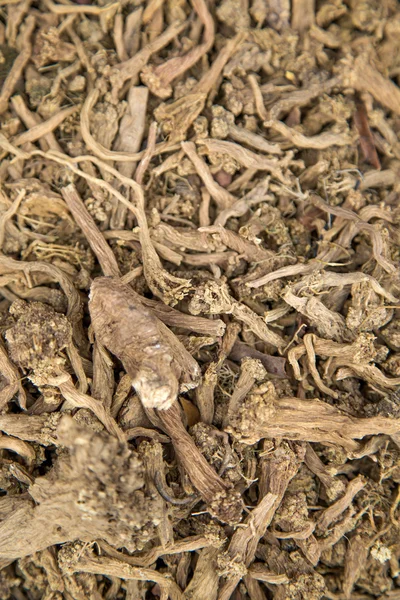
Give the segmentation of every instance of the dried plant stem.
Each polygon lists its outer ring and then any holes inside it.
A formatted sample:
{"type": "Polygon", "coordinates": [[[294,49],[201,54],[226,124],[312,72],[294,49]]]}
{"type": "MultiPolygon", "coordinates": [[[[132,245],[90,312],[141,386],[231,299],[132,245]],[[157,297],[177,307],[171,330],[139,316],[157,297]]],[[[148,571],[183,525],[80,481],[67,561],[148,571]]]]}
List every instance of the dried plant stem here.
{"type": "Polygon", "coordinates": [[[148,38],[149,42],[153,41],[156,38],[162,33],[165,24],[164,19],[164,9],[161,5],[155,12],[153,17],[150,23],[149,22],[145,28],[148,38]]]}
{"type": "Polygon", "coordinates": [[[97,6],[87,5],[71,5],[57,4],[49,0],[45,0],[45,2],[48,7],[53,14],[64,15],[84,14],[99,15],[105,12],[115,11],[116,12],[119,6],[119,2],[111,3],[101,7],[97,6]]]}
{"type": "Polygon", "coordinates": [[[308,366],[310,370],[310,373],[314,380],[318,388],[324,393],[331,397],[338,399],[338,394],[325,385],[320,376],[316,364],[316,358],[313,343],[313,339],[312,334],[306,334],[304,337],[304,346],[307,354],[308,360],[308,366]]]}
{"type": "Polygon", "coordinates": [[[0,415],[0,430],[8,435],[13,436],[25,441],[36,442],[42,445],[47,446],[57,444],[57,438],[55,430],[60,419],[60,414],[47,415],[31,415],[23,414],[4,414],[0,415]]]}
{"type": "MultiPolygon", "coordinates": [[[[149,94],[149,90],[143,86],[132,86],[128,93],[127,101],[128,103],[127,110],[120,122],[118,136],[114,144],[114,150],[119,151],[136,153],[140,150],[146,126],[146,114],[149,94]]],[[[124,227],[127,214],[127,208],[115,200],[116,206],[111,218],[110,224],[113,229],[120,229],[124,227]]],[[[118,169],[122,175],[132,178],[137,165],[135,161],[130,162],[123,162],[118,165],[118,169]]],[[[156,153],[156,147],[151,152],[156,153]]],[[[91,137],[89,130],[87,135],[91,137]]]]}
{"type": "Polygon", "coordinates": [[[365,160],[369,162],[375,169],[380,169],[381,167],[378,155],[375,146],[372,134],[369,125],[367,112],[363,103],[359,101],[356,105],[356,110],[353,119],[359,135],[359,141],[361,149],[364,155],[365,160]]]}
{"type": "Polygon", "coordinates": [[[269,119],[274,120],[274,121],[280,119],[284,114],[288,114],[293,108],[298,107],[300,108],[306,105],[315,98],[322,96],[324,94],[329,94],[335,86],[340,85],[341,81],[340,77],[333,77],[325,82],[313,84],[306,89],[294,91],[285,97],[277,101],[273,106],[269,112],[269,119]]]}
{"type": "Polygon", "coordinates": [[[188,475],[193,485],[207,504],[210,511],[223,521],[235,523],[240,519],[241,505],[233,490],[229,490],[229,485],[222,480],[207,462],[201,454],[183,425],[178,406],[175,402],[168,410],[157,411],[157,414],[161,421],[166,432],[171,439],[178,458],[188,475]]]}
{"type": "Polygon", "coordinates": [[[8,381],[8,385],[3,388],[0,393],[0,408],[4,409],[6,405],[13,397],[17,392],[21,409],[26,409],[26,394],[21,382],[19,372],[16,366],[11,361],[3,345],[0,342],[0,369],[3,377],[8,381]]]}
{"type": "Polygon", "coordinates": [[[355,61],[351,68],[346,68],[343,75],[343,85],[347,87],[352,87],[361,92],[368,92],[380,103],[390,110],[397,114],[400,114],[400,90],[398,86],[389,79],[380,74],[378,70],[370,65],[363,56],[359,56],[355,61]]]}
{"type": "Polygon", "coordinates": [[[264,261],[269,261],[275,257],[274,253],[268,250],[262,248],[254,243],[249,241],[243,237],[236,233],[219,225],[214,225],[212,226],[199,228],[200,233],[201,232],[212,234],[214,239],[219,240],[229,248],[236,251],[239,255],[252,264],[261,263],[264,261]]]}
{"type": "Polygon", "coordinates": [[[312,196],[310,199],[312,203],[328,213],[333,214],[348,220],[352,221],[356,230],[367,231],[371,238],[373,249],[374,258],[382,267],[387,273],[394,273],[396,270],[393,264],[382,255],[383,245],[382,235],[375,226],[364,221],[353,211],[339,207],[333,207],[329,205],[317,196],[312,196]]]}
{"type": "Polygon", "coordinates": [[[345,559],[343,589],[345,600],[350,600],[355,597],[352,592],[355,585],[360,576],[363,569],[366,565],[369,555],[371,546],[373,545],[374,538],[371,538],[371,535],[366,535],[361,533],[354,535],[350,540],[345,559]]]}
{"type": "MultiPolygon", "coordinates": [[[[68,34],[71,38],[72,40],[71,32],[73,32],[73,27],[72,27],[76,19],[77,14],[72,14],[63,19],[62,21],[59,25],[57,30],[61,33],[68,30],[68,34]]],[[[73,40],[74,43],[76,47],[76,45],[75,41],[76,39],[80,40],[80,38],[75,34],[75,40],[73,40]]],[[[77,49],[77,53],[80,59],[81,56],[80,51],[79,53],[77,49]]],[[[86,65],[85,61],[82,61],[82,65],[86,65]]],[[[83,50],[83,46],[81,41],[80,46],[83,50]]]]}
{"type": "Polygon", "coordinates": [[[0,95],[0,115],[6,111],[8,107],[8,102],[23,71],[31,56],[32,47],[31,45],[30,38],[36,25],[35,18],[31,15],[26,18],[22,42],[22,49],[19,55],[14,62],[12,67],[2,87],[0,95]]]}
{"type": "Polygon", "coordinates": [[[179,311],[156,300],[143,297],[142,300],[143,305],[149,307],[160,320],[170,327],[176,327],[181,328],[207,336],[210,336],[215,338],[220,337],[224,334],[226,326],[222,320],[218,319],[213,320],[202,317],[196,317],[179,311]]]}
{"type": "Polygon", "coordinates": [[[15,47],[16,43],[17,35],[19,27],[29,11],[31,3],[31,0],[25,0],[14,7],[9,5],[7,17],[6,30],[6,35],[8,46],[15,47]]]}
{"type": "Polygon", "coordinates": [[[230,206],[235,202],[236,198],[223,188],[214,180],[208,167],[204,161],[199,156],[196,151],[196,148],[193,142],[182,142],[181,146],[185,153],[192,162],[197,172],[214,201],[220,209],[225,209],[230,206]]]}
{"type": "Polygon", "coordinates": [[[352,362],[343,363],[343,362],[340,358],[334,360],[329,366],[329,370],[333,372],[337,369],[336,378],[337,382],[343,380],[349,377],[357,377],[366,381],[372,385],[384,389],[396,389],[400,384],[400,377],[388,378],[375,365],[363,364],[359,364],[352,362]],[[342,364],[342,368],[338,369],[342,364]]]}
{"type": "Polygon", "coordinates": [[[271,154],[281,154],[282,150],[278,144],[268,142],[265,138],[246,129],[239,127],[235,125],[229,125],[229,135],[233,140],[242,144],[248,145],[257,150],[271,154]]]}
{"type": "MultiPolygon", "coordinates": [[[[342,287],[356,284],[360,284],[364,282],[369,284],[375,293],[385,298],[392,303],[399,303],[399,299],[383,288],[381,284],[372,276],[362,272],[344,273],[337,273],[329,271],[322,271],[314,282],[309,282],[309,287],[316,293],[325,288],[326,287],[342,287]]],[[[304,280],[292,286],[292,290],[297,293],[301,291],[307,283],[304,280]]]]}
{"type": "Polygon", "coordinates": [[[285,182],[286,180],[283,175],[281,169],[285,164],[283,160],[274,159],[268,159],[249,150],[238,144],[224,140],[208,139],[201,139],[198,143],[206,146],[207,150],[211,152],[221,153],[225,153],[230,155],[242,165],[243,167],[256,170],[260,170],[269,172],[280,181],[285,182]]]}
{"type": "Polygon", "coordinates": [[[186,552],[196,551],[204,548],[221,546],[224,540],[215,535],[213,536],[210,532],[209,536],[195,535],[175,541],[164,546],[157,546],[148,551],[136,556],[131,556],[123,554],[119,552],[103,541],[98,542],[100,548],[111,557],[126,561],[130,565],[142,567],[149,567],[160,558],[166,555],[174,555],[186,552]]]}
{"type": "Polygon", "coordinates": [[[150,22],[151,22],[155,14],[163,5],[165,0],[150,0],[147,5],[143,13],[142,20],[143,24],[146,25],[150,22]]]}
{"type": "Polygon", "coordinates": [[[77,291],[68,275],[63,271],[57,267],[48,263],[36,261],[29,262],[20,260],[18,261],[0,254],[0,272],[8,272],[21,271],[28,274],[31,272],[43,272],[55,279],[59,283],[67,298],[68,304],[68,309],[67,314],[72,324],[76,343],[80,348],[85,343],[83,337],[81,322],[81,300],[77,291]]]}
{"type": "Polygon", "coordinates": [[[223,419],[223,426],[224,428],[228,426],[234,415],[236,415],[242,402],[246,397],[252,388],[256,381],[260,381],[266,378],[266,372],[264,367],[259,360],[251,358],[243,358],[241,366],[241,372],[234,390],[229,400],[228,409],[223,419]]]}
{"type": "Polygon", "coordinates": [[[287,375],[285,369],[286,359],[282,357],[269,355],[259,351],[255,348],[239,341],[236,341],[229,356],[231,360],[239,362],[246,357],[257,359],[262,363],[267,372],[280,378],[286,379],[287,375]]]}
{"type": "Polygon", "coordinates": [[[331,523],[338,518],[351,503],[356,494],[366,487],[366,480],[361,476],[359,476],[348,483],[347,488],[343,496],[325,510],[318,516],[317,527],[319,531],[324,532],[331,523]]]}
{"type": "Polygon", "coordinates": [[[249,573],[250,577],[256,580],[275,585],[289,583],[290,579],[284,574],[276,574],[270,571],[261,563],[255,563],[249,568],[249,573]]]}
{"type": "Polygon", "coordinates": [[[217,559],[219,555],[219,548],[205,548],[200,552],[192,578],[189,584],[185,589],[184,598],[188,600],[196,598],[196,600],[216,600],[218,591],[219,578],[217,572],[217,559]]]}
{"type": "Polygon", "coordinates": [[[134,427],[124,430],[124,432],[128,441],[133,440],[136,438],[148,438],[152,440],[156,441],[160,443],[170,443],[170,440],[168,436],[161,433],[154,429],[143,427],[134,427]]]}
{"type": "Polygon", "coordinates": [[[27,443],[23,441],[9,436],[0,435],[0,450],[8,450],[14,452],[26,460],[29,465],[36,459],[36,454],[33,448],[27,443]]]}
{"type": "Polygon", "coordinates": [[[127,60],[135,55],[139,49],[141,40],[140,37],[140,33],[142,25],[142,21],[144,8],[139,6],[137,9],[128,14],[125,20],[125,29],[123,39],[124,45],[126,49],[127,53],[127,60]]]}
{"type": "Polygon", "coordinates": [[[303,33],[309,28],[313,25],[315,18],[315,0],[297,0],[294,4],[292,10],[291,25],[293,29],[301,33],[303,33]]]}
{"type": "Polygon", "coordinates": [[[88,390],[88,380],[86,376],[84,367],[82,359],[73,343],[71,343],[67,348],[67,353],[73,370],[77,378],[78,382],[78,389],[80,393],[86,394],[88,390]]]}
{"type": "Polygon", "coordinates": [[[59,388],[60,392],[72,407],[77,408],[85,408],[91,410],[110,434],[117,437],[120,442],[126,442],[126,438],[124,433],[117,424],[110,414],[98,400],[79,391],[73,385],[71,377],[67,373],[63,373],[53,379],[49,379],[49,384],[54,385],[59,388]]]}
{"type": "Polygon", "coordinates": [[[0,220],[0,251],[2,250],[4,242],[7,222],[16,214],[20,206],[20,205],[26,194],[25,190],[21,190],[18,194],[14,201],[10,204],[9,208],[1,215],[0,220]]]}
{"type": "Polygon", "coordinates": [[[250,418],[251,401],[244,403],[243,414],[247,413],[246,419],[247,424],[239,417],[229,428],[230,433],[245,443],[254,443],[263,438],[272,439],[278,435],[287,440],[301,440],[326,444],[333,444],[341,446],[349,451],[358,451],[360,447],[354,440],[363,438],[368,435],[375,435],[384,433],[388,435],[397,434],[400,430],[400,420],[382,417],[360,418],[353,418],[321,401],[317,400],[301,400],[297,398],[283,398],[263,407],[263,412],[256,410],[254,415],[250,418]]]}
{"type": "Polygon", "coordinates": [[[347,146],[352,144],[353,142],[352,138],[347,133],[340,133],[326,132],[313,136],[308,137],[304,135],[280,121],[269,120],[269,121],[264,122],[264,126],[272,129],[282,135],[297,147],[302,148],[326,149],[336,145],[339,146],[347,146]]]}
{"type": "Polygon", "coordinates": [[[207,189],[202,188],[201,193],[202,198],[199,210],[199,221],[200,227],[206,227],[210,225],[210,218],[209,214],[211,195],[207,189]]]}
{"type": "Polygon", "coordinates": [[[0,145],[2,149],[8,153],[12,154],[18,159],[24,160],[28,156],[26,152],[21,150],[17,148],[12,144],[8,140],[4,135],[0,133],[0,145]]]}
{"type": "Polygon", "coordinates": [[[113,39],[118,57],[121,62],[128,60],[128,56],[125,48],[123,34],[124,21],[122,13],[117,13],[114,20],[113,39]]]}
{"type": "Polygon", "coordinates": [[[86,97],[81,109],[80,115],[81,133],[87,147],[102,160],[117,160],[121,157],[130,161],[134,161],[141,157],[141,153],[116,152],[108,150],[99,144],[93,137],[90,131],[90,115],[99,97],[99,89],[93,89],[86,97]]]}
{"type": "MultiPolygon", "coordinates": [[[[89,120],[90,114],[99,97],[99,90],[93,89],[86,98],[81,110],[80,116],[81,120],[81,130],[83,138],[88,148],[98,157],[103,160],[112,160],[124,163],[134,163],[143,157],[145,151],[132,152],[116,150],[110,150],[106,148],[94,139],[90,131],[89,124],[89,120]]],[[[155,146],[155,155],[167,152],[173,151],[180,148],[180,144],[172,144],[163,142],[155,146]]]]}
{"type": "Polygon", "coordinates": [[[248,75],[248,80],[252,89],[253,94],[257,112],[259,117],[264,121],[268,121],[268,113],[265,107],[260,87],[258,83],[257,78],[254,74],[248,75]]]}
{"type": "MultiPolygon", "coordinates": [[[[93,89],[96,78],[96,73],[94,67],[91,65],[89,57],[82,42],[80,38],[74,30],[71,23],[65,26],[67,32],[70,38],[75,46],[78,57],[81,63],[85,68],[88,76],[88,89],[89,91],[93,89]]],[[[66,24],[71,17],[67,17],[64,22],[66,24]]],[[[72,19],[74,19],[74,15],[72,15],[72,19]]]]}
{"type": "Polygon", "coordinates": [[[154,478],[154,483],[157,490],[161,497],[168,503],[177,506],[183,506],[192,505],[200,500],[198,495],[194,494],[185,498],[176,498],[166,485],[165,478],[161,475],[160,471],[156,471],[154,478]]]}
{"type": "Polygon", "coordinates": [[[61,84],[65,81],[70,77],[76,74],[80,71],[81,67],[81,62],[82,61],[78,60],[63,69],[60,70],[55,78],[50,91],[50,96],[56,97],[60,92],[61,84]]]}
{"type": "Polygon", "coordinates": [[[34,126],[27,131],[20,134],[13,139],[13,144],[16,146],[20,146],[27,143],[31,143],[52,132],[67,118],[77,112],[80,107],[72,107],[66,108],[57,112],[51,117],[48,120],[34,126]]]}
{"type": "Polygon", "coordinates": [[[341,479],[334,477],[334,473],[330,473],[329,470],[320,459],[314,450],[311,444],[307,443],[305,457],[305,463],[310,470],[317,476],[325,488],[327,495],[330,500],[336,500],[338,496],[344,491],[345,485],[341,479]]]}
{"type": "Polygon", "coordinates": [[[66,202],[68,207],[76,222],[85,234],[88,241],[99,262],[105,276],[120,276],[119,268],[113,252],[98,229],[83,203],[74,185],[71,184],[61,190],[62,195],[66,202]]]}
{"type": "Polygon", "coordinates": [[[229,355],[240,331],[240,326],[236,323],[229,323],[226,329],[226,332],[222,340],[220,349],[218,355],[217,360],[212,362],[207,368],[206,372],[204,373],[202,381],[196,389],[196,402],[199,409],[201,418],[204,423],[211,424],[214,416],[214,393],[218,380],[218,374],[224,362],[229,355]]]}
{"type": "MultiPolygon", "coordinates": [[[[183,261],[183,254],[175,251],[171,248],[165,245],[155,241],[152,241],[153,245],[160,257],[167,261],[179,266],[183,261]]],[[[110,230],[104,233],[105,239],[119,239],[120,243],[134,241],[140,242],[140,235],[138,230],[134,231],[120,230],[110,230]]],[[[120,203],[118,206],[122,206],[120,203]]],[[[123,208],[127,208],[124,205],[123,208]]]]}
{"type": "MultiPolygon", "coordinates": [[[[273,493],[267,493],[258,505],[254,508],[246,519],[244,523],[248,527],[237,529],[231,539],[228,550],[228,554],[232,560],[238,563],[243,563],[243,567],[248,567],[253,560],[259,540],[264,533],[274,514],[278,505],[278,495],[273,493]]],[[[232,577],[225,582],[219,591],[218,600],[229,600],[242,577],[242,575],[232,577]]]]}
{"type": "Polygon", "coordinates": [[[199,93],[208,95],[216,84],[218,79],[220,76],[223,69],[236,50],[245,39],[245,32],[239,32],[236,36],[227,42],[220,52],[208,71],[206,72],[195,86],[192,93],[199,93]]]}
{"type": "Polygon", "coordinates": [[[267,327],[263,319],[255,315],[255,313],[245,305],[240,303],[235,302],[232,306],[232,314],[235,318],[244,323],[261,339],[267,343],[278,348],[281,348],[285,345],[283,339],[276,333],[267,327]]]}
{"type": "Polygon", "coordinates": [[[193,66],[204,55],[209,51],[214,42],[214,32],[215,28],[213,19],[204,0],[191,0],[192,4],[204,26],[204,43],[196,46],[184,56],[174,57],[155,68],[149,67],[145,67],[141,74],[141,79],[151,90],[156,95],[164,99],[168,98],[172,93],[171,82],[193,66]]]}
{"type": "Polygon", "coordinates": [[[113,404],[113,394],[115,385],[114,370],[114,362],[105,348],[96,340],[93,346],[93,376],[92,393],[94,397],[100,400],[105,408],[110,411],[111,416],[115,418],[118,413],[116,403],[113,404]]]}
{"type": "Polygon", "coordinates": [[[115,67],[111,77],[112,87],[112,94],[114,101],[117,101],[119,93],[125,83],[129,80],[136,80],[139,74],[150,58],[152,54],[157,52],[167,45],[186,27],[186,23],[174,22],[158,37],[143,48],[131,58],[115,67]]]}
{"type": "Polygon", "coordinates": [[[135,175],[135,179],[138,184],[142,186],[144,176],[147,170],[155,152],[157,131],[158,124],[154,122],[150,125],[147,143],[147,147],[141,160],[136,170],[135,175]]]}
{"type": "MultiPolygon", "coordinates": [[[[11,98],[11,102],[13,109],[26,126],[30,130],[41,123],[40,117],[35,113],[31,112],[27,107],[22,97],[17,95],[11,98]]],[[[61,152],[62,150],[55,137],[53,132],[43,133],[43,139],[38,137],[39,145],[44,152],[50,149],[57,152],[61,152]]]]}
{"type": "Polygon", "coordinates": [[[181,231],[165,223],[160,223],[157,227],[153,229],[152,234],[154,238],[182,249],[188,249],[200,252],[211,252],[217,249],[224,249],[223,244],[216,244],[212,238],[201,230],[191,230],[181,231]]]}
{"type": "Polygon", "coordinates": [[[177,584],[171,579],[163,575],[152,569],[141,567],[135,567],[115,558],[101,557],[92,557],[85,554],[81,554],[76,563],[71,569],[72,571],[105,575],[109,577],[117,577],[124,580],[152,581],[158,584],[163,593],[165,599],[169,598],[172,600],[184,600],[183,594],[177,584]]]}

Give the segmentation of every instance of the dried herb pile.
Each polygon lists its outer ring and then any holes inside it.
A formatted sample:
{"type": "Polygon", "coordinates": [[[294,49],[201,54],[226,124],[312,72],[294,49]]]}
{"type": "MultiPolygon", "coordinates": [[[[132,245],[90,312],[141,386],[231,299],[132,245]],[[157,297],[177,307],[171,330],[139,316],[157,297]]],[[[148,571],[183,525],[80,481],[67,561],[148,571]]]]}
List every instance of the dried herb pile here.
{"type": "Polygon", "coordinates": [[[0,0],[0,596],[1,600],[396,600],[400,599],[400,142],[400,4],[395,0],[145,0],[98,1],[0,0]]]}

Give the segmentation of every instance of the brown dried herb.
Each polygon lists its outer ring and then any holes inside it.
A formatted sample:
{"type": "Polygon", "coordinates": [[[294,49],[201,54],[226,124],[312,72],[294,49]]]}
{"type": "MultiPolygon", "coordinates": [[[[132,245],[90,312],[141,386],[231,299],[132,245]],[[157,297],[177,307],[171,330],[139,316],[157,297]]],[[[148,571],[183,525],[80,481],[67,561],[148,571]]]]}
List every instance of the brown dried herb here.
{"type": "Polygon", "coordinates": [[[3,1],[0,28],[0,297],[0,431],[0,596],[6,598],[139,600],[152,597],[164,600],[299,600],[396,598],[398,589],[399,525],[400,370],[399,185],[399,6],[394,2],[323,0],[222,0],[215,4],[201,0],[139,0],[126,4],[3,1]]]}

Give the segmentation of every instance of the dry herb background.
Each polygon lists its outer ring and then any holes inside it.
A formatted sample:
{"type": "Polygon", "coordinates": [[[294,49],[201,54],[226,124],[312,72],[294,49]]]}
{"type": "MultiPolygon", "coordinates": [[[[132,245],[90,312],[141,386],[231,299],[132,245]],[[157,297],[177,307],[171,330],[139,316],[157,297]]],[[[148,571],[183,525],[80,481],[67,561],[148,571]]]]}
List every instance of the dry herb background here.
{"type": "Polygon", "coordinates": [[[400,599],[400,229],[400,4],[395,0],[127,0],[116,1],[0,0],[0,411],[0,600],[297,600],[400,599]]]}

